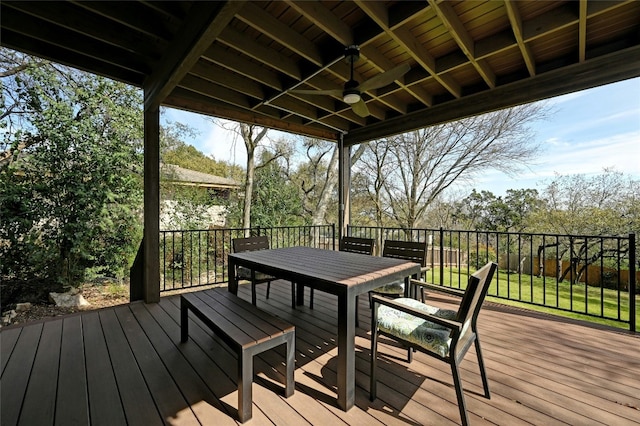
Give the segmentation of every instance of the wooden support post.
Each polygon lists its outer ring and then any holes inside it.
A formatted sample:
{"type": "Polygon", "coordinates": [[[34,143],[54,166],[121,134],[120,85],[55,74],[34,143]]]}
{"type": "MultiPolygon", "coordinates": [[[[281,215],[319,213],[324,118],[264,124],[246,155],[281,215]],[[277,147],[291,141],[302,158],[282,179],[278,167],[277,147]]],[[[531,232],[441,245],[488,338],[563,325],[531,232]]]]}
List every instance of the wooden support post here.
{"type": "Polygon", "coordinates": [[[339,211],[338,218],[339,222],[338,237],[339,241],[346,234],[347,228],[350,222],[350,181],[351,159],[351,151],[350,146],[344,146],[344,136],[340,135],[338,142],[339,158],[338,164],[339,170],[338,194],[339,196],[339,211]]]}
{"type": "Polygon", "coordinates": [[[159,108],[156,104],[145,108],[144,115],[144,217],[143,246],[143,260],[144,264],[143,273],[143,296],[145,303],[157,303],[160,299],[160,273],[159,250],[159,207],[160,203],[159,188],[160,161],[159,152],[159,108]]]}

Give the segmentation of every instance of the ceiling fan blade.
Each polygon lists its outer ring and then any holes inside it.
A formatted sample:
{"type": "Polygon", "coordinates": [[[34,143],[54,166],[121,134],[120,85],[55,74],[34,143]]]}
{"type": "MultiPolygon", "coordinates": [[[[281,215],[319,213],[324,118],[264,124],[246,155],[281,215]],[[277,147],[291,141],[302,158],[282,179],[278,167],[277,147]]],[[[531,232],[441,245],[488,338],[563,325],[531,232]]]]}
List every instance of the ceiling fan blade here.
{"type": "Polygon", "coordinates": [[[293,94],[316,95],[329,95],[333,96],[342,97],[343,91],[342,89],[315,90],[311,89],[312,90],[300,89],[302,90],[295,89],[288,91],[293,94]]]}
{"type": "Polygon", "coordinates": [[[359,85],[358,89],[362,92],[366,91],[380,88],[386,86],[390,84],[401,77],[408,72],[411,68],[408,63],[404,63],[393,68],[383,73],[377,75],[373,77],[359,85]]]}
{"type": "Polygon", "coordinates": [[[353,112],[357,115],[361,117],[366,117],[370,114],[367,106],[365,102],[362,99],[356,103],[352,104],[351,105],[353,112]]]}

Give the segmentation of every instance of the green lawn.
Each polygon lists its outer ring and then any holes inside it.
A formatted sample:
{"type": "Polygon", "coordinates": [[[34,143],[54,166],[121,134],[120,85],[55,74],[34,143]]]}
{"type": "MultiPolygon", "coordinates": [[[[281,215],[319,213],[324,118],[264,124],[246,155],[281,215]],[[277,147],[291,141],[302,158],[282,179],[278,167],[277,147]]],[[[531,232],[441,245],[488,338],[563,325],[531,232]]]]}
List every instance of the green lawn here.
{"type": "MultiPolygon", "coordinates": [[[[535,276],[514,274],[499,270],[493,279],[487,295],[489,300],[500,303],[529,309],[621,328],[628,329],[629,311],[629,296],[627,291],[620,293],[614,290],[588,286],[583,283],[572,285],[566,281],[558,282],[552,277],[539,278],[535,276]]],[[[459,271],[454,268],[445,268],[444,279],[444,285],[456,287],[461,283],[460,287],[464,288],[468,276],[466,270],[459,271]]],[[[640,322],[640,313],[637,309],[640,305],[640,295],[636,295],[636,330],[640,322]]],[[[437,270],[433,280],[438,283],[437,270]]],[[[429,274],[428,279],[433,277],[429,274]]]]}

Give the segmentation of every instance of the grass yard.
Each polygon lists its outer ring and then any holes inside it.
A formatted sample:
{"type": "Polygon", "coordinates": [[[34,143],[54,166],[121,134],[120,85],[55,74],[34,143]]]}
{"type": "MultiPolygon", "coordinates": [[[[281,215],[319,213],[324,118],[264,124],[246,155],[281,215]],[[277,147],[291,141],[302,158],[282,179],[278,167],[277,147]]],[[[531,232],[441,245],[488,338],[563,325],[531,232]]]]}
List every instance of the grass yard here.
{"type": "MultiPolygon", "coordinates": [[[[628,329],[629,315],[629,295],[628,291],[618,292],[614,290],[591,286],[581,283],[572,285],[567,281],[559,282],[552,277],[541,277],[512,273],[499,270],[494,277],[487,295],[488,299],[500,303],[592,322],[605,325],[628,329]]],[[[466,286],[468,274],[466,269],[460,271],[456,268],[445,268],[443,285],[462,288],[466,286]]],[[[640,302],[640,295],[636,295],[636,329],[640,323],[640,313],[638,309],[640,302]]],[[[438,277],[434,271],[427,278],[438,284],[438,277]]]]}

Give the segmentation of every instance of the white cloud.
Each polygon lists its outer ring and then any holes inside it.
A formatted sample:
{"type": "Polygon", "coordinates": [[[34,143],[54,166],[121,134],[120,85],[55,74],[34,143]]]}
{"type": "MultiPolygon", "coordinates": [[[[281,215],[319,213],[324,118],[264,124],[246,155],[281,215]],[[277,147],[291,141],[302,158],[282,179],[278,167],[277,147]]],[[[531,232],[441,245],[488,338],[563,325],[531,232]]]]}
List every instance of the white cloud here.
{"type": "Polygon", "coordinates": [[[236,134],[217,125],[211,124],[209,131],[198,141],[194,145],[200,150],[206,154],[212,156],[217,160],[222,161],[226,161],[243,166],[246,164],[246,150],[243,143],[236,134]]]}

